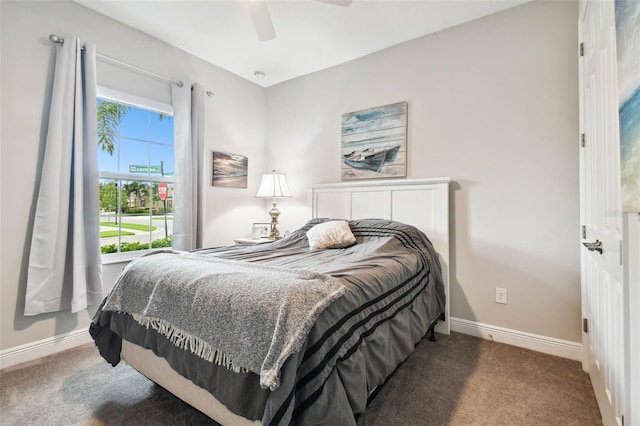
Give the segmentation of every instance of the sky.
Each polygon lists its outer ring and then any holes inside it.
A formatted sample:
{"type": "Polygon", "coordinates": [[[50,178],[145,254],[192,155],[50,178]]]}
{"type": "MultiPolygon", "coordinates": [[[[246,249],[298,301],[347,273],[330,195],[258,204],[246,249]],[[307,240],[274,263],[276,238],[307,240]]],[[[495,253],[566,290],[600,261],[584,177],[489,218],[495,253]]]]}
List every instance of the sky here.
{"type": "MultiPolygon", "coordinates": [[[[164,117],[161,121],[158,113],[135,107],[130,107],[121,121],[120,134],[116,139],[113,156],[98,147],[98,166],[100,171],[111,172],[130,173],[130,165],[143,166],[160,166],[162,160],[165,175],[174,173],[173,117],[164,117]]],[[[147,173],[134,173],[141,178],[147,173]]],[[[160,173],[150,173],[154,176],[160,176],[160,173]]]]}

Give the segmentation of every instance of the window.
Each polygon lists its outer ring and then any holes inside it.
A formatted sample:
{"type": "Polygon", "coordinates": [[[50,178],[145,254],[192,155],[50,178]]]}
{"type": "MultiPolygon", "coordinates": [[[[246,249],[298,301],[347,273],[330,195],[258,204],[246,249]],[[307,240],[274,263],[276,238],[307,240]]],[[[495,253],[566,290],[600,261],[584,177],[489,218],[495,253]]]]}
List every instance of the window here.
{"type": "Polygon", "coordinates": [[[97,100],[98,120],[98,159],[100,203],[100,237],[102,254],[106,257],[134,257],[134,252],[172,246],[174,149],[173,119],[171,106],[140,98],[99,87],[97,100]]]}

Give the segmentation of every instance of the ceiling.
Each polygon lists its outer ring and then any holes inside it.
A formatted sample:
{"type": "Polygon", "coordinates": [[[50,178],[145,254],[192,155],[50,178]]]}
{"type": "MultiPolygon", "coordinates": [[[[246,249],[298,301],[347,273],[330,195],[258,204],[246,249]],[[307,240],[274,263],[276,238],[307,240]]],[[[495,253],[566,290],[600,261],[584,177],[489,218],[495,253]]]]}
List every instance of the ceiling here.
{"type": "Polygon", "coordinates": [[[78,3],[194,55],[255,83],[265,87],[346,62],[409,40],[525,3],[529,0],[353,0],[348,6],[332,4],[327,0],[266,0],[276,38],[268,41],[259,42],[249,11],[251,0],[167,0],[163,1],[133,0],[73,0],[78,3]],[[266,76],[257,79],[255,71],[262,71],[266,76]]]}

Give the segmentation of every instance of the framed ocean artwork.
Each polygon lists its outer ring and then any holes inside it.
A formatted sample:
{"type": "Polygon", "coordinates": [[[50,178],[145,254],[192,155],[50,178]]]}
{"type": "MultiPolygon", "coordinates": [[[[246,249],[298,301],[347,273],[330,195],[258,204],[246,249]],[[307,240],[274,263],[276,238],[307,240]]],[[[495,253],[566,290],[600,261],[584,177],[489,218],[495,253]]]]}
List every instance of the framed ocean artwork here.
{"type": "Polygon", "coordinates": [[[621,172],[621,188],[622,208],[623,212],[640,212],[640,24],[640,2],[615,0],[615,7],[618,84],[620,148],[621,172]]]}
{"type": "Polygon", "coordinates": [[[235,188],[247,188],[248,158],[245,156],[214,151],[213,154],[213,169],[212,186],[235,188]]]}
{"type": "Polygon", "coordinates": [[[391,104],[348,113],[342,114],[341,133],[341,176],[343,180],[401,177],[406,177],[407,171],[406,165],[407,161],[406,151],[407,145],[407,101],[391,104]]]}

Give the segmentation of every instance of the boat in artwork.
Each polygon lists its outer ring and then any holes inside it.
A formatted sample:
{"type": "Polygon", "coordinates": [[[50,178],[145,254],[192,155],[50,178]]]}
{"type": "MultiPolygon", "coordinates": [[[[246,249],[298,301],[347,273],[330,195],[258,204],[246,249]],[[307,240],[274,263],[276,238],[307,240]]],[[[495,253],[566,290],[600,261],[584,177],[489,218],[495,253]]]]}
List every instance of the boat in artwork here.
{"type": "Polygon", "coordinates": [[[385,162],[392,162],[396,157],[400,148],[400,144],[392,147],[376,148],[370,148],[360,151],[354,151],[348,154],[343,155],[343,159],[344,163],[353,168],[364,169],[380,172],[385,162]]]}

